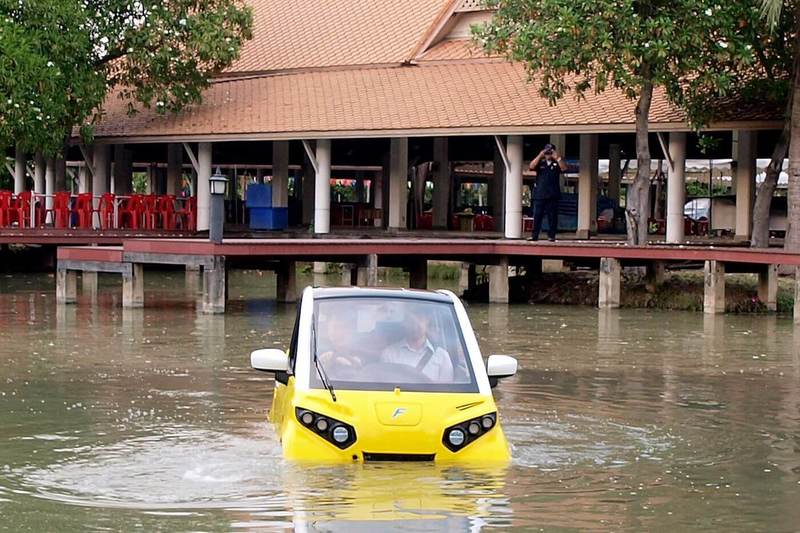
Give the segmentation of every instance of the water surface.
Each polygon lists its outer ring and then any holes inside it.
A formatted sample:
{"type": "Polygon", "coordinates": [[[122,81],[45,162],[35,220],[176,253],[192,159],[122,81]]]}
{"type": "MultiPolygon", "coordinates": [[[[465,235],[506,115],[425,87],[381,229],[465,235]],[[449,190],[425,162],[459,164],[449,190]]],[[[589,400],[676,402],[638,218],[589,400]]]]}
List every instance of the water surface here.
{"type": "Polygon", "coordinates": [[[273,303],[274,278],[268,274],[233,272],[230,311],[226,316],[205,316],[195,311],[196,284],[177,273],[148,274],[145,310],[121,310],[119,279],[102,277],[97,305],[82,297],[77,306],[56,307],[50,276],[0,277],[0,528],[11,531],[152,529],[185,531],[272,530],[330,531],[427,530],[473,531],[496,528],[563,530],[736,531],[796,531],[800,524],[800,331],[787,319],[770,316],[705,316],[695,313],[630,310],[603,312],[583,307],[471,305],[468,309],[484,352],[518,355],[522,371],[494,389],[515,459],[507,469],[401,464],[300,467],[281,460],[279,445],[265,419],[273,387],[271,378],[248,369],[248,354],[253,348],[287,345],[293,320],[293,307],[273,303]]]}

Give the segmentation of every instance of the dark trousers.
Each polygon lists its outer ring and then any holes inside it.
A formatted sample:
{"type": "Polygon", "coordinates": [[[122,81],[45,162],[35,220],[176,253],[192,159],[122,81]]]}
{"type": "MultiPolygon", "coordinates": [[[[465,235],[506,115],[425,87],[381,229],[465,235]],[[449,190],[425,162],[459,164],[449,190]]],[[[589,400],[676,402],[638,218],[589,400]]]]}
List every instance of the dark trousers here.
{"type": "Polygon", "coordinates": [[[546,199],[537,199],[533,200],[533,222],[532,239],[538,240],[545,214],[548,220],[548,237],[553,241],[556,237],[558,222],[559,198],[548,198],[546,199]]]}

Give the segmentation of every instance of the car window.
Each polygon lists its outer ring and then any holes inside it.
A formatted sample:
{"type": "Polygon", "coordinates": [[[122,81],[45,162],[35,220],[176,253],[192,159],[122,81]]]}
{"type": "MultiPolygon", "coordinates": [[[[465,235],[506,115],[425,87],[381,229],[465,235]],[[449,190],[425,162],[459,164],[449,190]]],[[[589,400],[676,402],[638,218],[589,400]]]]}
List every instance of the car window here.
{"type": "MultiPolygon", "coordinates": [[[[341,297],[320,299],[315,302],[314,327],[312,338],[312,358],[314,348],[324,370],[336,388],[362,390],[392,390],[397,387],[405,390],[453,392],[474,392],[478,389],[453,304],[408,298],[341,297]]],[[[310,382],[313,387],[322,387],[318,372],[312,360],[310,382]]]]}
{"type": "Polygon", "coordinates": [[[290,373],[294,373],[296,360],[299,328],[301,305],[302,300],[297,303],[295,321],[289,348],[289,365],[290,373]]]}

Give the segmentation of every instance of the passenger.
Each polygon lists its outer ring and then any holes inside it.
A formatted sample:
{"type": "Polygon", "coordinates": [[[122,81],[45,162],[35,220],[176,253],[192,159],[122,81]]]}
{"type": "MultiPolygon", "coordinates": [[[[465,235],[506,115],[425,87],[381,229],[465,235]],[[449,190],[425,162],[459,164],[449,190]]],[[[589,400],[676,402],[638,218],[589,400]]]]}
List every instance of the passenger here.
{"type": "Polygon", "coordinates": [[[353,369],[360,368],[363,364],[362,360],[353,353],[352,338],[352,326],[343,314],[335,314],[328,317],[325,323],[325,335],[320,335],[318,348],[320,360],[332,379],[338,379],[342,373],[347,374],[353,369]]]}
{"type": "Polygon", "coordinates": [[[454,371],[452,363],[447,351],[440,347],[434,347],[429,338],[431,319],[427,313],[421,312],[407,313],[405,328],[405,338],[399,342],[387,347],[381,355],[381,361],[388,363],[408,365],[412,367],[423,374],[433,382],[446,383],[452,382],[454,377],[454,371]]]}

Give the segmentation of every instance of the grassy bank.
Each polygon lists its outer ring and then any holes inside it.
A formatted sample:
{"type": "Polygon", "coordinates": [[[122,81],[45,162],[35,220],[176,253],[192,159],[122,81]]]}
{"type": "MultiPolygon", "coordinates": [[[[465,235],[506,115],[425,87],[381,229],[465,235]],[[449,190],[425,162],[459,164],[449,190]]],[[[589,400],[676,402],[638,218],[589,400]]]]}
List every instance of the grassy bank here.
{"type": "MultiPolygon", "coordinates": [[[[662,284],[657,287],[649,286],[643,274],[635,270],[626,270],[623,275],[621,297],[621,307],[703,311],[704,277],[702,271],[681,271],[667,272],[662,284]]],[[[514,277],[510,278],[510,294],[512,301],[545,304],[587,305],[596,306],[598,298],[598,273],[594,271],[572,271],[560,273],[544,273],[534,278],[514,277]]],[[[731,274],[726,276],[726,311],[731,312],[750,313],[767,312],[766,306],[757,297],[758,277],[752,274],[731,274]]],[[[777,305],[780,313],[791,313],[793,308],[794,288],[792,278],[780,278],[777,305]]],[[[488,294],[486,284],[480,284],[471,293],[465,294],[466,298],[484,300],[488,294]]]]}

